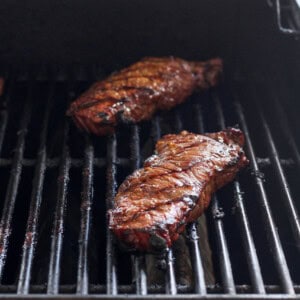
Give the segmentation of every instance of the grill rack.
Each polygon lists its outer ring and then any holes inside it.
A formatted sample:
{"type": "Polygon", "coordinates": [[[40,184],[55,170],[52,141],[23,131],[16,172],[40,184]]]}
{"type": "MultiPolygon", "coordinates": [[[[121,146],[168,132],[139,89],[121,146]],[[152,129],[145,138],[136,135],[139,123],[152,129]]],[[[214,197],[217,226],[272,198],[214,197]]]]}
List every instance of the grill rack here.
{"type": "Polygon", "coordinates": [[[289,0],[285,1],[279,0],[267,0],[268,5],[273,8],[276,12],[276,17],[277,25],[281,33],[288,35],[297,36],[295,37],[299,36],[300,32],[300,11],[299,4],[296,3],[296,0],[289,0]]]}
{"type": "MultiPolygon", "coordinates": [[[[239,123],[246,136],[247,150],[255,176],[253,176],[258,192],[258,198],[265,226],[269,234],[269,243],[279,278],[279,285],[265,285],[246,209],[241,184],[237,179],[233,184],[236,203],[236,212],[246,253],[247,262],[252,285],[235,285],[230,256],[218,196],[214,196],[210,210],[214,220],[220,267],[222,286],[206,286],[195,223],[188,227],[188,231],[195,281],[193,287],[178,286],[176,282],[172,249],[167,254],[166,286],[147,286],[147,275],[145,271],[145,259],[142,255],[133,257],[136,280],[135,284],[125,285],[118,285],[115,247],[111,233],[107,229],[106,244],[106,284],[91,284],[89,280],[88,253],[91,219],[91,212],[93,205],[93,185],[94,167],[106,167],[107,185],[106,207],[110,208],[116,191],[118,167],[124,165],[133,169],[141,166],[140,143],[140,125],[131,125],[131,158],[119,158],[117,152],[117,136],[114,135],[107,139],[107,157],[96,157],[92,138],[85,136],[84,159],[71,158],[68,142],[70,131],[70,123],[66,120],[64,124],[63,144],[60,157],[48,158],[46,143],[50,115],[53,104],[53,93],[56,82],[67,83],[69,92],[77,82],[92,80],[84,77],[85,69],[79,66],[69,77],[62,68],[55,75],[47,76],[48,70],[44,70],[46,78],[24,73],[8,83],[4,97],[7,108],[14,85],[24,81],[28,87],[28,93],[21,119],[13,158],[0,158],[0,167],[10,167],[11,171],[2,212],[0,238],[1,249],[0,258],[0,278],[3,278],[17,194],[23,167],[35,167],[35,172],[26,231],[23,245],[20,269],[16,285],[2,284],[0,290],[7,297],[15,298],[29,296],[46,298],[59,295],[61,297],[88,297],[111,298],[122,297],[128,293],[131,298],[144,298],[147,293],[159,293],[156,298],[174,298],[178,297],[191,298],[203,297],[215,299],[226,298],[247,298],[260,299],[291,298],[300,293],[300,286],[293,283],[280,239],[272,215],[261,169],[267,166],[274,166],[286,201],[287,212],[295,236],[295,240],[299,248],[299,224],[296,210],[284,170],[290,165],[299,167],[300,157],[297,144],[288,126],[288,120],[282,108],[279,100],[275,98],[276,110],[281,115],[283,129],[289,139],[294,159],[280,159],[276,144],[260,103],[256,103],[270,152],[270,158],[266,159],[257,158],[243,107],[238,94],[232,93],[234,97],[234,107],[239,119],[239,123]],[[37,240],[38,219],[41,205],[44,176],[47,168],[59,167],[59,173],[56,208],[51,241],[51,252],[47,285],[31,285],[30,281],[37,240]],[[64,224],[68,184],[70,177],[70,171],[73,167],[82,169],[82,193],[80,229],[78,246],[79,250],[77,269],[77,284],[60,285],[60,274],[61,256],[64,233],[64,224]],[[40,138],[38,154],[35,159],[24,159],[25,144],[33,109],[32,94],[35,84],[51,77],[40,138]]],[[[225,128],[226,122],[218,91],[213,91],[211,95],[216,111],[219,129],[225,128]]],[[[0,113],[0,155],[7,129],[10,113],[5,106],[0,113]]],[[[202,106],[196,102],[195,107],[199,132],[205,132],[202,106]]],[[[151,122],[155,141],[161,136],[161,118],[157,115],[151,122]]],[[[182,121],[179,110],[175,110],[174,121],[176,132],[183,129],[182,121]]],[[[70,92],[70,101],[75,95],[70,92]]],[[[14,73],[10,71],[7,78],[14,73]]]]}

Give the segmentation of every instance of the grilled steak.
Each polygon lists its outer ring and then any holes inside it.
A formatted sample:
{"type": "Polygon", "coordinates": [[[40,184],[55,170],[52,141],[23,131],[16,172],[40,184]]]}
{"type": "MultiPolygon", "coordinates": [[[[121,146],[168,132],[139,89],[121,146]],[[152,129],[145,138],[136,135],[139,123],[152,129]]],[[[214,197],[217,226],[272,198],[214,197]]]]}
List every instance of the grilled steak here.
{"type": "Polygon", "coordinates": [[[196,88],[201,89],[206,89],[216,84],[222,68],[222,61],[219,59],[214,59],[204,62],[190,62],[177,58],[170,57],[168,58],[146,58],[110,76],[106,79],[95,83],[88,90],[72,103],[66,115],[72,116],[78,127],[92,133],[99,135],[104,135],[113,132],[115,127],[119,121],[133,123],[148,119],[159,109],[169,109],[184,101],[196,88]]]}
{"type": "Polygon", "coordinates": [[[238,171],[248,163],[242,147],[244,143],[244,135],[239,129],[230,128],[224,131],[202,135],[184,131],[179,134],[172,134],[166,135],[156,143],[156,154],[147,159],[143,168],[137,170],[122,183],[115,198],[115,208],[109,211],[110,228],[123,244],[129,248],[144,251],[158,251],[171,246],[172,242],[176,240],[189,222],[195,221],[209,205],[212,194],[218,189],[233,180],[238,171]]]}

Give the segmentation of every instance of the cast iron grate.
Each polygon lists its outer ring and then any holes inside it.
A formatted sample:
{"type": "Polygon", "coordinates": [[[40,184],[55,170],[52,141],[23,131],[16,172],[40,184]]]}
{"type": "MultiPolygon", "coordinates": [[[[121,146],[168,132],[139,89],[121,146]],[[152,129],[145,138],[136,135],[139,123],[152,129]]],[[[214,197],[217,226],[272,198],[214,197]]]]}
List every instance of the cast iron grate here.
{"type": "Polygon", "coordinates": [[[112,136],[99,138],[87,136],[79,132],[65,116],[66,105],[95,80],[102,76],[100,67],[78,66],[68,67],[44,67],[19,70],[12,68],[3,69],[6,79],[5,91],[1,99],[0,124],[0,211],[1,215],[0,240],[0,294],[9,297],[94,297],[111,299],[117,297],[148,298],[236,298],[240,299],[291,298],[300,293],[300,228],[295,197],[299,191],[297,180],[300,165],[299,142],[293,133],[279,93],[274,90],[272,80],[253,83],[242,81],[234,85],[234,89],[225,81],[216,89],[205,93],[193,95],[190,100],[172,111],[159,113],[150,121],[135,125],[124,125],[112,136]],[[240,174],[239,178],[215,195],[208,211],[198,224],[191,224],[177,246],[160,257],[138,254],[130,254],[120,251],[106,225],[106,210],[113,205],[113,198],[118,186],[125,177],[141,165],[144,159],[152,153],[155,142],[161,135],[186,129],[196,132],[216,131],[238,123],[245,133],[247,142],[246,151],[251,161],[250,167],[240,174]]]}

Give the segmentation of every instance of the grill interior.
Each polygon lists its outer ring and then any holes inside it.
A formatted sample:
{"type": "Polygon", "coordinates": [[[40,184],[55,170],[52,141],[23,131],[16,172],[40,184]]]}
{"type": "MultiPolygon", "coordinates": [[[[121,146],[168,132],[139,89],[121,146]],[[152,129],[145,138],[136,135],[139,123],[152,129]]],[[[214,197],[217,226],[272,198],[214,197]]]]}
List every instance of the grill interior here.
{"type": "Polygon", "coordinates": [[[291,32],[299,28],[291,15],[294,11],[290,1],[188,1],[145,1],[142,8],[139,1],[49,1],[40,6],[40,1],[31,0],[29,6],[7,2],[0,11],[0,75],[6,79],[4,92],[0,100],[0,297],[73,298],[198,299],[204,298],[265,299],[294,298],[300,296],[300,227],[298,219],[300,187],[298,181],[300,169],[299,102],[300,45],[291,32]],[[196,224],[191,224],[171,250],[158,256],[127,253],[119,248],[107,228],[106,212],[113,204],[113,198],[120,183],[152,153],[157,139],[164,134],[189,130],[193,132],[213,132],[236,124],[245,132],[247,144],[245,148],[250,164],[235,181],[222,189],[215,195],[209,208],[196,224]],[[172,55],[192,60],[202,60],[216,56],[224,58],[225,68],[223,81],[218,88],[201,94],[196,93],[184,104],[168,112],[158,113],[152,120],[136,125],[121,125],[114,136],[97,138],[80,133],[65,115],[68,103],[73,100],[93,82],[145,56],[161,56],[172,55]]]}
{"type": "Polygon", "coordinates": [[[22,297],[26,295],[41,297],[56,295],[63,297],[92,295],[101,298],[115,298],[117,294],[121,296],[141,297],[172,298],[177,294],[186,299],[195,297],[224,298],[257,298],[292,297],[296,293],[300,293],[300,227],[297,212],[300,203],[295,200],[300,191],[298,181],[300,161],[299,148],[299,137],[294,129],[298,124],[297,115],[292,109],[297,97],[295,82],[272,74],[237,76],[234,80],[225,72],[223,81],[218,88],[201,94],[195,94],[184,104],[168,112],[161,112],[151,120],[137,125],[122,125],[114,136],[97,138],[80,133],[64,115],[68,104],[94,81],[106,75],[99,65],[78,65],[64,67],[34,66],[25,68],[3,67],[2,71],[6,79],[5,90],[1,100],[0,123],[0,211],[1,215],[0,240],[0,293],[10,297],[22,297]],[[106,210],[113,205],[113,197],[119,184],[152,153],[157,139],[164,134],[179,132],[183,129],[199,133],[217,131],[237,124],[245,132],[247,144],[246,153],[252,163],[237,179],[216,194],[204,217],[200,218],[198,224],[191,224],[184,235],[169,252],[158,257],[152,255],[128,254],[119,249],[106,226],[106,210]]]}

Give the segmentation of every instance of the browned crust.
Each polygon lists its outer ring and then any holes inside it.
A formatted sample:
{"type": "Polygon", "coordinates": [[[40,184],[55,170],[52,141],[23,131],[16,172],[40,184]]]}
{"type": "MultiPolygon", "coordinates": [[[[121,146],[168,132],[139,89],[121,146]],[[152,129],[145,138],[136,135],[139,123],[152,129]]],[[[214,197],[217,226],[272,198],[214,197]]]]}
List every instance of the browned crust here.
{"type": "Polygon", "coordinates": [[[241,147],[244,142],[244,137],[241,131],[233,128],[224,131],[204,136],[183,132],[178,135],[165,135],[156,145],[157,154],[149,158],[142,169],[136,171],[125,180],[119,189],[115,201],[115,208],[109,212],[110,220],[110,227],[120,240],[130,248],[145,251],[159,250],[170,246],[178,237],[188,223],[196,220],[208,206],[212,195],[215,191],[232,180],[238,171],[246,165],[248,161],[241,147]]]}
{"type": "Polygon", "coordinates": [[[217,84],[218,78],[222,69],[222,61],[219,59],[214,59],[204,62],[189,62],[175,57],[159,58],[148,57],[110,76],[104,80],[95,83],[84,93],[79,98],[73,102],[67,112],[67,115],[71,116],[79,128],[97,135],[103,135],[113,132],[116,125],[120,122],[141,122],[139,121],[150,119],[157,110],[165,109],[169,109],[182,102],[196,89],[205,89],[217,84]]]}

